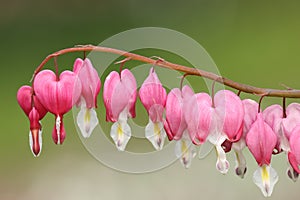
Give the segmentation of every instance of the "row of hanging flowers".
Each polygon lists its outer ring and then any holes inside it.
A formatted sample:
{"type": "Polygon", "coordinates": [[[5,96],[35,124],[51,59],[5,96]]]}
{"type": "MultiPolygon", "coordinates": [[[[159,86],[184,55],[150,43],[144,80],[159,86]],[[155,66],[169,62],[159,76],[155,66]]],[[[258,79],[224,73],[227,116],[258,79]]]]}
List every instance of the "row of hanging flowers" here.
{"type": "MultiPolygon", "coordinates": [[[[253,181],[261,190],[264,196],[270,196],[278,179],[277,173],[271,166],[271,160],[272,154],[285,153],[289,161],[288,175],[292,180],[296,181],[300,172],[299,168],[300,160],[300,104],[294,102],[285,109],[285,103],[281,106],[276,104],[268,107],[264,110],[260,109],[260,104],[250,99],[241,100],[238,95],[228,90],[221,90],[211,95],[203,92],[196,93],[187,85],[172,89],[167,93],[153,67],[152,66],[147,77],[138,91],[135,77],[130,70],[121,68],[119,72],[113,71],[107,76],[103,85],[103,100],[106,110],[106,121],[113,122],[109,133],[119,151],[124,151],[131,136],[131,129],[127,122],[128,118],[136,118],[135,105],[138,97],[149,115],[149,121],[145,129],[145,136],[157,151],[162,149],[166,138],[176,141],[175,153],[185,168],[189,168],[195,155],[195,147],[208,142],[214,145],[217,153],[216,169],[223,174],[227,173],[230,165],[226,158],[226,153],[232,150],[235,152],[236,164],[235,172],[239,177],[243,178],[247,170],[243,149],[248,148],[254,157],[258,165],[258,169],[253,173],[253,181]]],[[[41,120],[49,112],[54,115],[55,121],[52,133],[53,141],[57,144],[62,144],[66,138],[66,133],[63,121],[64,114],[68,112],[75,106],[80,108],[77,118],[77,124],[84,138],[88,138],[98,124],[97,112],[95,110],[99,101],[97,100],[101,87],[101,82],[97,72],[88,58],[83,59],[77,58],[74,63],[72,72],[67,70],[59,74],[56,65],[56,72],[49,70],[41,70],[35,74],[32,86],[23,86],[18,90],[17,99],[20,106],[29,119],[30,125],[29,141],[31,150],[34,156],[39,156],[42,148],[42,133],[41,120]]]]}

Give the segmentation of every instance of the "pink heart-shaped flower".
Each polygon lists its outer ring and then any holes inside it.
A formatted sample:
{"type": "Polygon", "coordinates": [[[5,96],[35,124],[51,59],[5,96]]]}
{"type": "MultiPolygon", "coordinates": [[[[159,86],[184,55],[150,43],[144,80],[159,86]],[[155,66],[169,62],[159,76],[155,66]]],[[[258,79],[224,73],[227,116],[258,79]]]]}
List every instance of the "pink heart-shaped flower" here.
{"type": "Polygon", "coordinates": [[[194,101],[190,100],[186,106],[187,112],[186,121],[188,121],[188,128],[190,133],[195,132],[197,133],[196,137],[201,143],[205,142],[209,135],[216,135],[215,133],[220,135],[216,137],[211,137],[211,142],[214,143],[225,142],[220,140],[219,140],[222,135],[226,135],[226,138],[231,142],[235,142],[239,140],[242,134],[243,123],[244,115],[244,111],[242,102],[237,95],[230,91],[226,90],[219,90],[214,97],[214,106],[213,101],[209,95],[205,93],[199,93],[194,95],[194,101]]]}
{"type": "Polygon", "coordinates": [[[52,136],[55,143],[59,144],[63,143],[65,137],[65,133],[62,120],[64,114],[67,113],[78,100],[81,94],[82,89],[80,81],[76,75],[76,74],[70,71],[64,71],[58,78],[52,71],[48,70],[44,70],[39,72],[35,78],[34,82],[34,86],[36,95],[40,101],[47,110],[55,115],[56,121],[52,136]]]}
{"type": "Polygon", "coordinates": [[[81,93],[82,87],[81,89],[81,84],[77,77],[74,73],[70,71],[66,71],[62,72],[58,79],[55,73],[50,70],[44,70],[39,72],[35,78],[34,82],[34,86],[35,92],[38,98],[48,111],[56,115],[62,115],[68,112],[79,98],[81,93]]]}
{"type": "Polygon", "coordinates": [[[30,127],[29,142],[32,152],[34,156],[39,156],[39,155],[41,151],[42,144],[42,140],[41,136],[42,132],[41,127],[40,120],[46,115],[47,111],[41,103],[33,92],[32,88],[29,86],[22,86],[18,91],[17,96],[17,100],[20,106],[23,110],[29,119],[30,123],[30,127]]]}
{"type": "Polygon", "coordinates": [[[106,108],[106,120],[109,121],[114,122],[118,121],[119,116],[122,111],[127,107],[129,112],[128,113],[128,117],[134,118],[136,114],[135,111],[135,104],[137,96],[136,85],[136,81],[133,75],[128,69],[124,69],[121,73],[121,76],[117,71],[112,71],[107,77],[104,84],[103,93],[104,104],[106,108]]]}

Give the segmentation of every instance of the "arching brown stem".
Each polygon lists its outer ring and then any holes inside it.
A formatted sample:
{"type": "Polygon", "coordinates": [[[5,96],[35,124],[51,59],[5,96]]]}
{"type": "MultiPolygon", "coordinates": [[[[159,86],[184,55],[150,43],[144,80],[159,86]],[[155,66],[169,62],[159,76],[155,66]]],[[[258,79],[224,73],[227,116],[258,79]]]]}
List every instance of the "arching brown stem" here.
{"type": "Polygon", "coordinates": [[[136,54],[112,48],[106,47],[97,46],[89,45],[84,45],[80,46],[75,46],[77,47],[63,49],[47,56],[42,62],[36,69],[33,75],[33,81],[36,75],[51,58],[68,53],[73,52],[82,52],[94,51],[111,53],[121,55],[119,56],[124,56],[133,60],[140,61],[146,63],[154,64],[158,66],[175,70],[182,72],[188,75],[194,75],[201,76],[205,78],[210,79],[230,87],[243,92],[248,93],[267,96],[277,97],[296,98],[300,98],[300,90],[293,90],[295,89],[287,90],[283,90],[263,88],[256,87],[236,82],[232,80],[220,76],[213,73],[198,69],[192,68],[163,60],[161,62],[157,62],[157,60],[136,54]]]}

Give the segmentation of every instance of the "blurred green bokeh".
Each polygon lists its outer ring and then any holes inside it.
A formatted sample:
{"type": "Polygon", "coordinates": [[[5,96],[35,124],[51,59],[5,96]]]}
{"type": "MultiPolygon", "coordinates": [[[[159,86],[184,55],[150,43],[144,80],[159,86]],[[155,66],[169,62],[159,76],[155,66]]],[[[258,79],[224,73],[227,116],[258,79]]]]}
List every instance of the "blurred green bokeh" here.
{"type": "MultiPolygon", "coordinates": [[[[150,26],[170,28],[188,35],[200,43],[208,52],[216,63],[222,75],[236,81],[262,87],[282,88],[281,83],[293,88],[299,88],[300,60],[300,1],[244,1],[240,0],[158,1],[135,0],[123,1],[57,1],[21,1],[14,0],[10,1],[1,1],[0,12],[1,70],[1,113],[0,117],[2,133],[0,143],[0,199],[10,200],[15,199],[114,199],[232,199],[263,199],[261,192],[252,182],[252,174],[256,167],[254,160],[247,151],[249,169],[245,180],[241,180],[233,174],[234,166],[233,155],[228,155],[232,164],[230,172],[227,176],[220,175],[215,169],[215,154],[210,155],[206,161],[195,159],[190,170],[183,169],[179,162],[156,173],[137,175],[124,174],[105,167],[90,156],[83,146],[77,134],[71,113],[65,116],[65,126],[67,130],[67,139],[62,146],[54,145],[51,138],[54,117],[48,114],[43,121],[44,131],[42,155],[37,159],[33,157],[28,146],[28,137],[29,125],[27,119],[16,103],[16,92],[21,85],[28,84],[34,70],[47,55],[62,48],[71,47],[77,44],[97,44],[109,37],[127,29],[150,26]]],[[[293,184],[286,176],[286,161],[285,154],[273,157],[273,166],[281,177],[270,199],[299,199],[299,182],[293,184]]],[[[78,54],[71,54],[58,59],[61,69],[71,69],[74,60],[78,54]]],[[[263,107],[273,103],[281,103],[280,99],[266,98],[263,103],[263,107]]],[[[174,62],[182,62],[174,57],[174,62]]],[[[252,97],[246,94],[241,97],[252,97]]]]}

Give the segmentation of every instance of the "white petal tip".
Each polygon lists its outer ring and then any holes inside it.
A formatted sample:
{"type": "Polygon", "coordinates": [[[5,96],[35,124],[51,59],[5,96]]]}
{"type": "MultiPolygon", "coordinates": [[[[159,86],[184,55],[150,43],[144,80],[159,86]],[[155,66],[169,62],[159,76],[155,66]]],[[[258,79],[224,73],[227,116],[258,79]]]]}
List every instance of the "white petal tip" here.
{"type": "Polygon", "coordinates": [[[126,122],[116,122],[112,125],[110,134],[115,143],[116,146],[119,151],[124,151],[128,142],[131,137],[131,130],[129,126],[126,122]]]}
{"type": "Polygon", "coordinates": [[[35,133],[30,131],[29,134],[29,141],[30,149],[34,157],[39,157],[41,153],[42,149],[42,132],[40,129],[37,134],[37,132],[35,133]]]}
{"type": "Polygon", "coordinates": [[[226,160],[221,160],[219,158],[216,164],[216,168],[220,173],[224,175],[227,174],[230,166],[229,162],[226,160]]]}
{"type": "Polygon", "coordinates": [[[82,106],[77,116],[77,124],[80,130],[83,137],[85,138],[89,138],[95,128],[98,124],[99,122],[98,120],[96,110],[95,112],[94,108],[90,109],[85,108],[87,107],[82,106]]]}
{"type": "Polygon", "coordinates": [[[162,150],[162,149],[164,145],[164,141],[166,137],[166,135],[165,131],[163,127],[163,123],[161,122],[153,123],[150,119],[149,122],[146,127],[145,130],[145,134],[146,138],[150,141],[153,146],[157,151],[162,150]]]}
{"type": "Polygon", "coordinates": [[[220,173],[225,175],[228,172],[230,165],[226,158],[226,155],[224,150],[220,145],[216,145],[215,148],[216,148],[217,156],[216,168],[220,173]]]}
{"type": "Polygon", "coordinates": [[[176,142],[175,149],[175,154],[177,158],[179,158],[181,163],[185,169],[186,169],[190,168],[193,159],[196,155],[196,151],[195,147],[190,140],[189,140],[184,137],[182,139],[176,142]]]}
{"type": "Polygon", "coordinates": [[[270,197],[273,191],[273,189],[275,185],[278,181],[278,176],[275,170],[269,166],[265,165],[263,165],[263,166],[256,170],[253,175],[253,181],[261,190],[261,191],[265,197],[270,197]]]}

